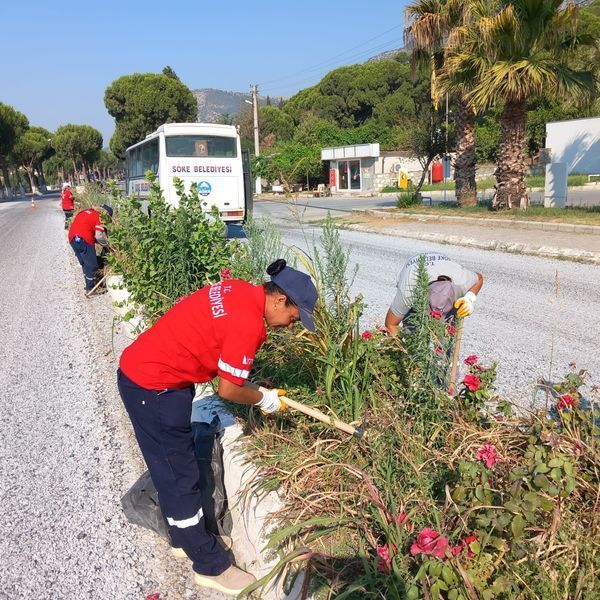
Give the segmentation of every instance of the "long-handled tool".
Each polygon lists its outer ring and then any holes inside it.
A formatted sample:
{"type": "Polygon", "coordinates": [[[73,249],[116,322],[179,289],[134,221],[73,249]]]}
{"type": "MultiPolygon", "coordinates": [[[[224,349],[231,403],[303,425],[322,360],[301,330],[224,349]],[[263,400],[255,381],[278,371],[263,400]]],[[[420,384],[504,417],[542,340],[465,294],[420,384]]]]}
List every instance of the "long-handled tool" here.
{"type": "Polygon", "coordinates": [[[449,388],[448,392],[450,396],[454,394],[456,381],[457,369],[461,343],[464,319],[458,319],[456,331],[454,351],[453,355],[450,379],[449,388]]]}
{"type": "Polygon", "coordinates": [[[324,423],[331,425],[344,432],[354,436],[359,439],[364,436],[364,432],[362,428],[353,426],[333,417],[329,416],[314,408],[306,406],[298,402],[283,396],[282,398],[289,407],[305,414],[324,423]]]}
{"type": "Polygon", "coordinates": [[[85,297],[90,297],[97,288],[106,280],[110,273],[107,272],[97,283],[89,292],[86,292],[85,297]]]}

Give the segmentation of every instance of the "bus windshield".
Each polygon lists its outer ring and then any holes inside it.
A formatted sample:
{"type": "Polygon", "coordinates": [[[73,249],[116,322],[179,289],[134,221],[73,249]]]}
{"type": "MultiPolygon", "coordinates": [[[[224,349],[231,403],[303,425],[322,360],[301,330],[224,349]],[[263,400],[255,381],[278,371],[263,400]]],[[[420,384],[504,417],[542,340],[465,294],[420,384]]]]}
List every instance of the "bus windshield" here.
{"type": "Polygon", "coordinates": [[[203,157],[226,158],[237,158],[237,147],[235,138],[227,137],[200,135],[181,135],[179,136],[170,136],[166,137],[166,155],[170,157],[203,157]]]}

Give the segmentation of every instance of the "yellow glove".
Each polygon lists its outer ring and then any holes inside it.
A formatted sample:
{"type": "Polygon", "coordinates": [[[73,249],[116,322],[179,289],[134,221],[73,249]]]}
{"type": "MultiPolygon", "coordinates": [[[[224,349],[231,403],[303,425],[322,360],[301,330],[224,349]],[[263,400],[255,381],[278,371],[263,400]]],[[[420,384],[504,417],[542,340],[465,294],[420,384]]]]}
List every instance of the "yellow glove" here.
{"type": "Polygon", "coordinates": [[[268,389],[261,386],[260,385],[259,390],[262,394],[261,400],[256,405],[264,415],[268,415],[284,411],[286,408],[286,402],[280,397],[285,396],[286,392],[285,390],[276,388],[272,389],[268,389]]]}
{"type": "Polygon", "coordinates": [[[464,318],[472,314],[477,296],[473,292],[469,291],[464,296],[460,298],[455,301],[454,306],[457,310],[457,315],[462,318],[464,318]]]}

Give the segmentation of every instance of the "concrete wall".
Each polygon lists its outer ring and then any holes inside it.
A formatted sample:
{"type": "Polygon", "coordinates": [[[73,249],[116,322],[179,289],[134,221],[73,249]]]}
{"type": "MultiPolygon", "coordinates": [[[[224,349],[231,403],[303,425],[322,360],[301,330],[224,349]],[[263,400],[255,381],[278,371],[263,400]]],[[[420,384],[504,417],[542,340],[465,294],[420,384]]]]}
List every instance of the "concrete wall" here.
{"type": "Polygon", "coordinates": [[[589,118],[547,123],[546,128],[546,147],[551,150],[551,163],[566,163],[568,173],[600,174],[600,117],[589,118]]]}

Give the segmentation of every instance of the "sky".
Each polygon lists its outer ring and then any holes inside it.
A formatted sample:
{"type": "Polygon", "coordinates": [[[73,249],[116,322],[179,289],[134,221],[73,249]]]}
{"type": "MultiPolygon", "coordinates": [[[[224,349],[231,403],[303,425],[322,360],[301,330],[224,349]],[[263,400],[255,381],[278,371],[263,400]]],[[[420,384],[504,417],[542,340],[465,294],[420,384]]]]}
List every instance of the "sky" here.
{"type": "Polygon", "coordinates": [[[402,47],[403,10],[409,0],[346,0],[342,2],[266,0],[230,0],[222,2],[188,1],[91,0],[87,2],[64,0],[5,0],[1,13],[2,53],[0,60],[0,101],[27,115],[30,124],[54,130],[60,125],[70,123],[92,125],[102,132],[106,148],[114,129],[114,121],[105,108],[103,98],[106,87],[118,77],[132,73],[159,72],[169,64],[190,89],[214,88],[232,91],[249,91],[252,83],[258,84],[260,95],[289,97],[301,89],[315,84],[329,71],[339,66],[361,62],[383,51],[402,47]]]}

